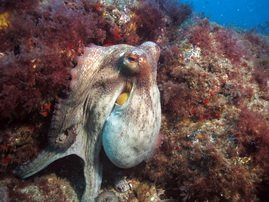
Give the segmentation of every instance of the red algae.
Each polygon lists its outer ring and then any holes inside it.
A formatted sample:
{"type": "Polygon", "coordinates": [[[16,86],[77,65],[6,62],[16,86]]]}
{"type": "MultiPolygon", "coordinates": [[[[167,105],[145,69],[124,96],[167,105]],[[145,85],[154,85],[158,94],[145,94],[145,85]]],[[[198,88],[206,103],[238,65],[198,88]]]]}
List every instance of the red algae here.
{"type": "Polygon", "coordinates": [[[161,93],[163,117],[161,132],[164,138],[164,142],[153,159],[145,167],[147,172],[142,175],[147,177],[164,188],[166,196],[182,201],[206,200],[210,201],[219,200],[230,200],[234,201],[247,200],[256,201],[260,199],[267,189],[265,185],[268,181],[268,165],[266,161],[269,157],[268,146],[268,108],[269,104],[265,92],[268,87],[267,64],[265,57],[269,56],[266,46],[267,42],[263,37],[259,36],[246,37],[247,33],[238,32],[215,25],[210,24],[207,20],[203,20],[184,30],[189,40],[179,38],[164,48],[165,59],[161,57],[160,70],[158,76],[158,80],[161,93]],[[259,58],[252,57],[259,53],[259,58]],[[175,57],[170,54],[174,51],[175,57]]]}
{"type": "MultiPolygon", "coordinates": [[[[58,201],[65,200],[68,194],[62,192],[61,185],[66,184],[55,176],[37,177],[35,181],[22,182],[10,176],[11,168],[34,157],[47,142],[46,136],[55,102],[60,97],[66,96],[70,87],[70,71],[76,63],[76,56],[82,54],[84,47],[91,43],[107,46],[120,43],[135,45],[148,40],[158,43],[162,50],[159,63],[158,76],[158,85],[161,93],[162,115],[162,143],[151,160],[127,172],[130,183],[134,188],[123,194],[115,194],[124,200],[150,200],[149,193],[155,200],[200,201],[218,201],[222,200],[233,201],[258,201],[263,199],[269,180],[268,174],[269,144],[269,117],[268,70],[269,44],[268,39],[255,33],[239,32],[210,23],[207,19],[194,19],[188,25],[180,26],[190,17],[191,11],[189,6],[178,4],[174,1],[143,1],[131,5],[127,4],[127,10],[121,10],[119,5],[103,4],[97,1],[90,2],[76,0],[49,4],[39,1],[4,1],[2,10],[8,13],[8,26],[0,30],[1,47],[0,64],[0,108],[1,112],[0,157],[0,184],[5,181],[6,187],[0,189],[10,191],[10,199],[14,196],[21,200],[35,201],[34,194],[26,194],[21,191],[30,188],[38,193],[53,193],[58,201]]],[[[104,185],[108,190],[115,191],[107,181],[104,185]]],[[[46,196],[42,195],[47,200],[52,200],[46,196]]]]}

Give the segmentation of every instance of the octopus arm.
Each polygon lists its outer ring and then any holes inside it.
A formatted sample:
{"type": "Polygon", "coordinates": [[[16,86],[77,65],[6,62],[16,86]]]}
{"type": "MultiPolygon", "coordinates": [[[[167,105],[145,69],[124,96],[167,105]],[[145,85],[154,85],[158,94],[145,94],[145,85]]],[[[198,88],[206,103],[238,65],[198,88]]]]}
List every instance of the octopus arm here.
{"type": "MultiPolygon", "coordinates": [[[[72,154],[76,155],[83,159],[85,162],[85,150],[86,146],[85,135],[81,134],[82,135],[78,135],[78,137],[74,143],[68,150],[64,152],[60,152],[49,146],[42,152],[31,162],[27,164],[18,167],[14,170],[13,171],[14,174],[24,179],[29,177],[37,173],[46,167],[53,162],[59,159],[72,154]]],[[[84,131],[82,127],[78,130],[79,133],[83,133],[84,131]]]]}

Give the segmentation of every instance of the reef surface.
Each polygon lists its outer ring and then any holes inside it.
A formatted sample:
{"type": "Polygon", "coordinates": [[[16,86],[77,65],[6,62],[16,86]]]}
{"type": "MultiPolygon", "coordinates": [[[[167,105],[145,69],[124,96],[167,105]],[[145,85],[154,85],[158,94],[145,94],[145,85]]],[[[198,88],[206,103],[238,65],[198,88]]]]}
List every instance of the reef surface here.
{"type": "Polygon", "coordinates": [[[35,158],[48,143],[48,132],[53,110],[57,99],[67,97],[70,84],[70,71],[76,64],[76,57],[82,54],[83,48],[91,43],[103,46],[108,46],[125,43],[136,46],[146,41],[153,41],[161,47],[161,53],[158,68],[157,80],[161,95],[162,115],[162,123],[158,148],[152,158],[132,169],[119,169],[113,166],[102,152],[101,157],[104,162],[104,179],[99,197],[116,195],[119,201],[195,201],[265,201],[269,185],[269,81],[269,43],[268,36],[263,36],[256,33],[226,28],[210,22],[203,17],[191,15],[191,8],[176,1],[91,1],[63,1],[59,3],[55,1],[34,1],[2,1],[0,9],[0,107],[1,111],[0,140],[0,197],[7,201],[77,201],[81,198],[84,187],[83,179],[82,162],[72,156],[58,161],[34,177],[23,181],[13,175],[12,170],[16,167],[35,158]]]}

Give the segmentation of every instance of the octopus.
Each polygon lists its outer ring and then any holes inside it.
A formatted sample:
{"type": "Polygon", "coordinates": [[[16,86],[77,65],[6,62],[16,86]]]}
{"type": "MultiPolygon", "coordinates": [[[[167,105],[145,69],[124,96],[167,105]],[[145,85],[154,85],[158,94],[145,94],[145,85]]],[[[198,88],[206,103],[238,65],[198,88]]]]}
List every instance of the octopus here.
{"type": "Polygon", "coordinates": [[[84,163],[83,171],[85,182],[85,188],[82,196],[81,201],[95,201],[98,195],[101,186],[102,176],[102,165],[100,154],[102,147],[109,160],[119,168],[128,168],[136,166],[151,156],[158,141],[158,136],[161,123],[161,117],[160,94],[158,88],[156,79],[157,75],[157,65],[160,54],[160,49],[157,44],[150,42],[145,42],[136,47],[126,44],[122,44],[105,47],[94,45],[85,48],[83,54],[78,57],[77,64],[71,71],[70,93],[67,98],[59,100],[55,107],[54,113],[48,134],[49,144],[33,161],[18,167],[14,170],[15,174],[23,179],[30,177],[58,159],[71,155],[76,155],[82,159],[84,163]]]}

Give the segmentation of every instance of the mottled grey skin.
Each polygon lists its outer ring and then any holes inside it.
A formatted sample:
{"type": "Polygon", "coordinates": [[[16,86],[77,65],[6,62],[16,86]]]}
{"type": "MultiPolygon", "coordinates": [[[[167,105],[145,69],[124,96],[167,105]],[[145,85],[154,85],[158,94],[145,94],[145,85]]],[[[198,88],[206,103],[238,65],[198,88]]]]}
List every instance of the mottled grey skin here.
{"type": "Polygon", "coordinates": [[[74,154],[80,157],[84,162],[84,175],[86,182],[86,186],[81,201],[95,201],[100,187],[102,178],[101,163],[99,159],[99,155],[102,144],[108,157],[117,167],[128,168],[136,165],[148,158],[155,146],[160,127],[161,118],[160,97],[156,82],[157,66],[160,50],[158,46],[152,42],[146,42],[137,47],[122,44],[108,47],[102,47],[93,45],[86,48],[83,55],[79,57],[77,66],[71,71],[72,79],[70,87],[71,91],[68,98],[60,101],[56,108],[49,134],[49,139],[50,145],[33,161],[16,169],[14,173],[22,178],[26,178],[36,173],[44,168],[54,161],[63,157],[74,154]],[[130,94],[127,101],[122,105],[118,105],[116,101],[120,94],[126,91],[130,94]]]}

